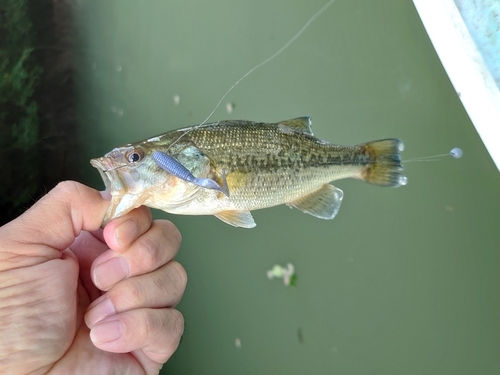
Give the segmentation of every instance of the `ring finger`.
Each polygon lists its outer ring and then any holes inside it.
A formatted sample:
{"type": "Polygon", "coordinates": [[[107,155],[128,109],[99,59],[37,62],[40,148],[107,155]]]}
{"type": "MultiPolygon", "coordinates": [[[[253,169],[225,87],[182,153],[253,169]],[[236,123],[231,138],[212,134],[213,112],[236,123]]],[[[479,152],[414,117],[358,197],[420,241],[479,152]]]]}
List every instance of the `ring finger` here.
{"type": "Polygon", "coordinates": [[[91,329],[95,324],[109,316],[135,309],[144,308],[154,308],[173,307],[179,302],[184,292],[187,281],[187,276],[183,267],[175,261],[171,261],[159,269],[149,274],[133,277],[119,282],[106,293],[93,302],[90,306],[85,316],[85,323],[91,329]]]}

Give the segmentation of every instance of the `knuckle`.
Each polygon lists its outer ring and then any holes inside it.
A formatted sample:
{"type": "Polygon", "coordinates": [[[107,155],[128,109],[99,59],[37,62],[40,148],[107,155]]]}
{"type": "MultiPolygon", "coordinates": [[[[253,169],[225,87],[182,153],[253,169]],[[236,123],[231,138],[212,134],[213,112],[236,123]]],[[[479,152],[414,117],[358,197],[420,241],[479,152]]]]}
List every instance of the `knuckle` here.
{"type": "Polygon", "coordinates": [[[137,307],[142,305],[145,298],[145,291],[142,284],[133,280],[126,280],[129,281],[123,291],[120,293],[124,301],[125,301],[129,308],[137,307]]]}
{"type": "Polygon", "coordinates": [[[184,318],[181,312],[175,309],[170,309],[170,321],[171,331],[173,335],[179,338],[182,336],[184,329],[184,318]]]}
{"type": "Polygon", "coordinates": [[[175,261],[171,261],[172,273],[172,279],[173,277],[175,283],[180,286],[184,289],[187,284],[188,278],[187,274],[183,266],[179,263],[175,261]]]}
{"type": "Polygon", "coordinates": [[[170,294],[170,288],[164,278],[160,277],[157,274],[153,279],[154,284],[157,289],[158,292],[163,296],[170,294]]]}
{"type": "Polygon", "coordinates": [[[150,340],[155,338],[164,333],[166,329],[166,322],[164,314],[162,314],[161,310],[145,310],[143,318],[145,322],[144,326],[145,332],[146,337],[150,339],[150,340]]]}
{"type": "Polygon", "coordinates": [[[60,196],[59,195],[64,197],[69,196],[81,195],[84,187],[85,186],[75,181],[67,180],[69,181],[65,181],[59,182],[53,190],[53,192],[56,196],[60,196]]]}
{"type": "Polygon", "coordinates": [[[57,201],[64,202],[68,200],[68,198],[79,194],[79,190],[75,181],[63,181],[59,182],[53,190],[49,192],[48,196],[49,195],[57,200],[57,201]]]}
{"type": "Polygon", "coordinates": [[[184,319],[182,315],[178,310],[172,309],[163,309],[161,312],[157,310],[149,316],[150,320],[148,326],[145,331],[146,336],[145,339],[146,344],[144,348],[150,358],[162,363],[169,359],[178,346],[184,330],[184,319]]]}
{"type": "Polygon", "coordinates": [[[145,324],[146,332],[147,337],[156,337],[157,335],[166,334],[167,336],[180,337],[184,330],[184,317],[178,310],[167,308],[161,312],[157,310],[150,311],[150,314],[146,314],[144,318],[148,322],[145,324]]]}
{"type": "Polygon", "coordinates": [[[163,220],[164,228],[166,235],[166,236],[170,241],[173,246],[177,248],[181,246],[180,245],[182,241],[182,236],[180,232],[176,226],[170,221],[166,220],[163,220]]]}
{"type": "Polygon", "coordinates": [[[141,206],[137,208],[136,208],[128,213],[125,217],[130,218],[136,218],[140,223],[144,223],[144,224],[148,223],[148,227],[149,226],[152,220],[152,214],[150,209],[146,206],[141,206]]]}
{"type": "Polygon", "coordinates": [[[138,242],[135,250],[137,253],[137,257],[146,269],[156,269],[158,265],[161,260],[160,250],[157,245],[156,242],[146,237],[144,237],[138,242]]]}
{"type": "Polygon", "coordinates": [[[70,193],[75,191],[79,189],[78,187],[79,183],[75,181],[62,181],[57,184],[54,190],[66,193],[70,193]]]}

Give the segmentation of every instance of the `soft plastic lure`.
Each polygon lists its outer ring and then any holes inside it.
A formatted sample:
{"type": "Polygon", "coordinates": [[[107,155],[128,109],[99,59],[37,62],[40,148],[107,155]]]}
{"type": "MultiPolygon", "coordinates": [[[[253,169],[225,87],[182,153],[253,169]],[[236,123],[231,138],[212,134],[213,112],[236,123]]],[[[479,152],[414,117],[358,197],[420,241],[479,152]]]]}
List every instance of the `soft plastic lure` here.
{"type": "Polygon", "coordinates": [[[165,171],[182,180],[192,183],[201,187],[220,191],[229,198],[229,191],[224,171],[222,174],[222,179],[223,185],[222,187],[214,180],[207,178],[197,178],[175,158],[161,151],[157,151],[152,154],[153,161],[165,171]]]}

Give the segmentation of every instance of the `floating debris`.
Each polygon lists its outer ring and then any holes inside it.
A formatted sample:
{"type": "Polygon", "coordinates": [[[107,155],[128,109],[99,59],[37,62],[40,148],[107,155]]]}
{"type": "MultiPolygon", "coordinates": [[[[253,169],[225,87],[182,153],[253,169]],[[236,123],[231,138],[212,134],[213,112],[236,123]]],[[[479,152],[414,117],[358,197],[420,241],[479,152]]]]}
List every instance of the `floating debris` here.
{"type": "Polygon", "coordinates": [[[231,114],[233,111],[235,107],[235,104],[231,102],[228,102],[226,105],[226,110],[228,114],[231,114]]]}
{"type": "Polygon", "coordinates": [[[297,276],[296,277],[294,266],[290,263],[288,263],[286,268],[279,265],[275,265],[271,270],[267,271],[267,275],[269,279],[278,278],[283,278],[284,284],[287,286],[296,286],[297,276]]]}
{"type": "Polygon", "coordinates": [[[235,343],[236,348],[239,349],[241,348],[241,340],[238,338],[236,338],[235,343]]]}
{"type": "Polygon", "coordinates": [[[180,101],[180,96],[178,95],[174,95],[173,99],[174,105],[177,105],[175,106],[179,105],[180,101]]]}

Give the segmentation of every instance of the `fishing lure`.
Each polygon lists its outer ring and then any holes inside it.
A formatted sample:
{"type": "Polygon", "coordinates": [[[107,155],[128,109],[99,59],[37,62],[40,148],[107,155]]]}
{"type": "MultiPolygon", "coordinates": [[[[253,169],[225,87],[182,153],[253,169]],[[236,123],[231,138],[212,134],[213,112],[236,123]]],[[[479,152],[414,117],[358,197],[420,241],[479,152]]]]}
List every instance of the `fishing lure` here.
{"type": "Polygon", "coordinates": [[[177,160],[173,157],[161,151],[156,151],[152,154],[152,158],[162,169],[176,177],[204,188],[216,190],[222,192],[225,196],[229,197],[229,191],[224,169],[222,172],[223,187],[219,186],[216,181],[208,178],[195,178],[190,171],[186,168],[177,160]]]}

